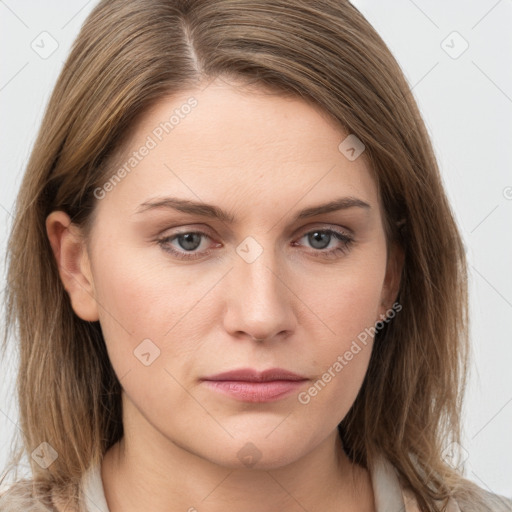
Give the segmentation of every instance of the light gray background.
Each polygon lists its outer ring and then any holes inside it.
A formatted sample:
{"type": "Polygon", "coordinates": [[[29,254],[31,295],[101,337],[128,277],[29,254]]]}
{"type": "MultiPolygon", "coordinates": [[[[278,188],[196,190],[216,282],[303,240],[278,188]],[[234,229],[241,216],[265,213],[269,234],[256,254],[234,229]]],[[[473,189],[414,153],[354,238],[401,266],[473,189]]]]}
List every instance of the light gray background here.
{"type": "MultiPolygon", "coordinates": [[[[485,488],[512,497],[512,340],[510,321],[512,313],[512,86],[512,0],[449,1],[441,0],[354,0],[355,4],[380,33],[401,65],[411,85],[433,140],[445,184],[466,244],[470,263],[473,369],[470,387],[466,396],[465,435],[463,450],[466,476],[485,488]]],[[[0,212],[0,252],[2,256],[0,290],[5,286],[3,259],[13,203],[49,95],[78,30],[97,1],[31,0],[0,0],[0,46],[2,53],[0,72],[1,163],[0,212]],[[41,53],[51,51],[52,37],[58,44],[56,51],[45,59],[32,49],[31,44],[41,53]]],[[[0,416],[0,468],[4,466],[12,434],[16,431],[16,405],[13,399],[15,356],[13,352],[1,365],[0,416]]]]}

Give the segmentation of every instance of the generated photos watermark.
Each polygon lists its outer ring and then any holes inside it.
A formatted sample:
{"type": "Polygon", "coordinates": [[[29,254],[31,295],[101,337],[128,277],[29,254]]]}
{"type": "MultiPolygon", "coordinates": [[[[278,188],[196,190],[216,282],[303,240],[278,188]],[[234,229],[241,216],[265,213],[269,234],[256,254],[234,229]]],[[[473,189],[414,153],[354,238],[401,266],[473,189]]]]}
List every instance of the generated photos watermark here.
{"type": "Polygon", "coordinates": [[[179,107],[174,109],[168,120],[162,122],[152,130],[151,134],[146,137],[146,141],[138,150],[134,151],[131,155],[101,187],[97,187],[93,192],[94,197],[99,200],[103,199],[107,193],[113,190],[118,183],[124,178],[155,148],[164,138],[167,135],[187,117],[198,104],[196,97],[191,97],[179,107]]]}
{"type": "Polygon", "coordinates": [[[373,339],[374,335],[379,331],[383,329],[387,322],[394,318],[397,312],[401,311],[402,305],[396,301],[391,308],[387,310],[385,314],[380,315],[381,319],[373,326],[365,329],[358,334],[357,338],[352,341],[350,348],[341,355],[339,355],[333,363],[312,386],[305,391],[300,392],[297,397],[299,402],[304,405],[309,403],[313,397],[317,396],[318,393],[325,388],[328,383],[339,374],[362,349],[361,345],[366,346],[369,339],[373,339]]]}

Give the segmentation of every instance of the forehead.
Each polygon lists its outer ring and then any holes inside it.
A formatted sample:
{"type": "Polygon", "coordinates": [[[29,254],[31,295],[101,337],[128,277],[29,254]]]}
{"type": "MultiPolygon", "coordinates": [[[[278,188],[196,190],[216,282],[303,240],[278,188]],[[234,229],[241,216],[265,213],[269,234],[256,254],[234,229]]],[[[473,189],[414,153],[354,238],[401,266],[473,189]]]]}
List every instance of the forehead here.
{"type": "Polygon", "coordinates": [[[137,122],[105,181],[120,173],[103,203],[121,202],[123,207],[130,206],[133,212],[147,197],[169,195],[212,203],[231,202],[238,207],[278,208],[285,200],[288,206],[295,203],[305,206],[342,195],[356,196],[367,202],[378,203],[377,192],[364,152],[356,159],[347,158],[343,144],[349,134],[318,107],[297,97],[285,96],[259,88],[248,88],[215,80],[204,88],[193,89],[160,99],[137,122]]]}

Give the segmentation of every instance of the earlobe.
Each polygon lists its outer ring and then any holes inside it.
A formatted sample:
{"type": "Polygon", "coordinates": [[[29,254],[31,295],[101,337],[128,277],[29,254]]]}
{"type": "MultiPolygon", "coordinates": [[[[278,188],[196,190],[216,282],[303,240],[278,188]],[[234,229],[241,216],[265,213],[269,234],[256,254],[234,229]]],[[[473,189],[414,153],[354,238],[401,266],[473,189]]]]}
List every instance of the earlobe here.
{"type": "Polygon", "coordinates": [[[72,224],[70,218],[64,211],[54,211],[46,218],[46,231],[57,265],[62,283],[69,296],[74,311],[82,319],[88,321],[97,321],[99,318],[92,273],[84,239],[78,226],[72,224]]]}

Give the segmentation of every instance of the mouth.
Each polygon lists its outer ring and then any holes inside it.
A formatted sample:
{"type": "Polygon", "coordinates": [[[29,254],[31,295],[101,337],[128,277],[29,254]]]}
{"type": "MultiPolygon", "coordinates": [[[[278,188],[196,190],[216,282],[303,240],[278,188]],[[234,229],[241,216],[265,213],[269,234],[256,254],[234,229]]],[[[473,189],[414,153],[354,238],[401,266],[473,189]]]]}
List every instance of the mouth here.
{"type": "Polygon", "coordinates": [[[235,399],[246,402],[267,402],[279,400],[289,395],[305,384],[309,379],[301,375],[279,368],[273,368],[261,372],[250,368],[244,368],[242,369],[234,370],[210,376],[201,379],[208,388],[212,390],[223,394],[235,399]]]}

